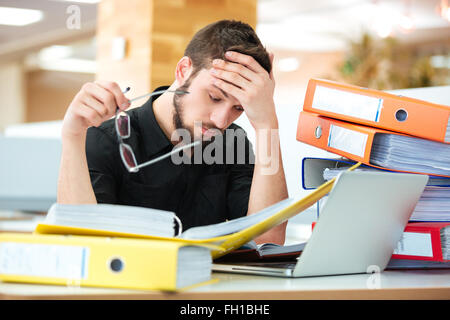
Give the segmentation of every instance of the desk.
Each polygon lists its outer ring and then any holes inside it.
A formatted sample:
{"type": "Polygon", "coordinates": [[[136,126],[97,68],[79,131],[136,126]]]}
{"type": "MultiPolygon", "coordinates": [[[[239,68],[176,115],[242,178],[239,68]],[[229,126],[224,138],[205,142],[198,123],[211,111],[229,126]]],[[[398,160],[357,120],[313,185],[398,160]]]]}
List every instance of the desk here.
{"type": "Polygon", "coordinates": [[[284,278],[218,273],[213,273],[213,280],[217,278],[218,282],[175,293],[137,291],[99,288],[53,286],[5,283],[0,283],[0,299],[118,299],[191,300],[254,300],[329,299],[450,299],[450,270],[428,270],[386,271],[377,275],[364,274],[290,279],[284,278]],[[375,276],[380,278],[370,278],[375,276]]]}

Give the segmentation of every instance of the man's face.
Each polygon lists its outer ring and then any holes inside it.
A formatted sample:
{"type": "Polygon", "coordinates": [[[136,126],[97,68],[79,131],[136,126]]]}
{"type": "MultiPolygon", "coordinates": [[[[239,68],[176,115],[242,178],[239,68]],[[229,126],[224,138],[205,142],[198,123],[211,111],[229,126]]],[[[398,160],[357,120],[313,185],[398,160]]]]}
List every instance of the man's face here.
{"type": "Polygon", "coordinates": [[[203,69],[198,72],[196,76],[187,80],[186,85],[180,86],[179,90],[189,91],[189,94],[174,96],[174,104],[175,108],[174,123],[177,130],[183,128],[189,130],[192,140],[202,140],[207,141],[217,134],[223,134],[225,129],[243,113],[243,109],[238,100],[219,89],[214,85],[214,78],[210,75],[209,70],[203,69]]]}

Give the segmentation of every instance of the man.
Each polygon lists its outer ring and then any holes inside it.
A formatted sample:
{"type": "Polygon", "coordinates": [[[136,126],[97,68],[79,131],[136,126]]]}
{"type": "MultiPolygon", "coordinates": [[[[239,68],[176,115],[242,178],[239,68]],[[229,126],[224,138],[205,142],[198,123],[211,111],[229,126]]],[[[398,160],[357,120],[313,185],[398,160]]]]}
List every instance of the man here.
{"type": "MultiPolygon", "coordinates": [[[[117,106],[123,110],[129,108],[129,102],[116,83],[105,81],[85,84],[69,106],[63,121],[62,138],[63,147],[58,185],[58,202],[70,204],[111,203],[151,207],[175,212],[180,218],[185,229],[194,226],[216,223],[254,213],[288,197],[286,184],[279,145],[278,124],[273,97],[275,83],[272,72],[273,56],[268,54],[252,28],[243,22],[222,20],[205,27],[195,34],[175,68],[175,79],[169,90],[187,90],[188,94],[177,94],[169,91],[150,99],[142,106],[128,111],[132,125],[130,138],[125,141],[133,150],[139,164],[171,151],[174,146],[174,133],[180,129],[186,129],[197,140],[209,140],[218,132],[223,133],[227,130],[243,130],[232,123],[245,112],[255,131],[256,141],[256,152],[255,163],[250,163],[254,153],[246,151],[244,163],[187,163],[175,164],[170,157],[132,173],[128,172],[121,161],[114,118],[117,106]],[[269,166],[275,170],[266,171],[269,166]]],[[[256,242],[284,243],[286,222],[257,237],[256,242]]],[[[251,145],[244,135],[246,146],[251,145]]]]}

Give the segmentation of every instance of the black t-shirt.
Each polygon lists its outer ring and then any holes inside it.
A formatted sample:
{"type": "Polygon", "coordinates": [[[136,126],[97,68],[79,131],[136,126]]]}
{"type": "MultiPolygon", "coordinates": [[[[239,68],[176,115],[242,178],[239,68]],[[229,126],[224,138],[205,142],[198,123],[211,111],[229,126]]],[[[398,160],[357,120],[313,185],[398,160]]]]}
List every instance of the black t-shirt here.
{"type": "MultiPolygon", "coordinates": [[[[192,158],[191,163],[175,164],[170,157],[140,169],[137,173],[129,173],[121,161],[114,117],[97,127],[89,127],[87,134],[86,147],[87,159],[92,186],[98,203],[106,203],[139,206],[172,211],[182,220],[184,230],[194,226],[207,225],[246,216],[254,166],[254,156],[251,144],[240,126],[233,124],[228,128],[237,134],[228,138],[228,134],[223,136],[223,160],[211,164],[210,160],[198,162],[198,158],[192,158]],[[240,159],[236,158],[240,147],[240,159]],[[245,159],[241,156],[245,148],[245,159]],[[243,149],[242,141],[246,141],[243,149]],[[233,153],[230,158],[230,149],[233,153]],[[239,136],[241,142],[237,142],[239,136]]],[[[127,111],[131,120],[131,136],[123,141],[133,148],[138,165],[171,151],[175,147],[165,135],[156,120],[152,105],[157,96],[153,96],[143,106],[127,111]]],[[[162,87],[155,90],[165,89],[168,87],[162,87]]],[[[214,151],[208,154],[215,155],[214,151]]],[[[216,150],[210,145],[211,150],[216,150]]]]}

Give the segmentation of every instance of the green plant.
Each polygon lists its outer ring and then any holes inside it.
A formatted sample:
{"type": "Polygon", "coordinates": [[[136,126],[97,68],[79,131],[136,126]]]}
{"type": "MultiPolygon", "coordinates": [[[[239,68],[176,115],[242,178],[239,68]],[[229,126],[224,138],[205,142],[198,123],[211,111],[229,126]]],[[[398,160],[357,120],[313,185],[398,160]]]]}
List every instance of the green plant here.
{"type": "Polygon", "coordinates": [[[384,90],[404,88],[434,86],[437,85],[444,85],[449,78],[449,69],[436,69],[431,63],[431,57],[428,55],[419,54],[418,47],[406,46],[393,37],[382,39],[375,38],[371,34],[364,32],[358,41],[350,41],[344,60],[338,67],[340,78],[345,82],[365,87],[384,90]]]}

